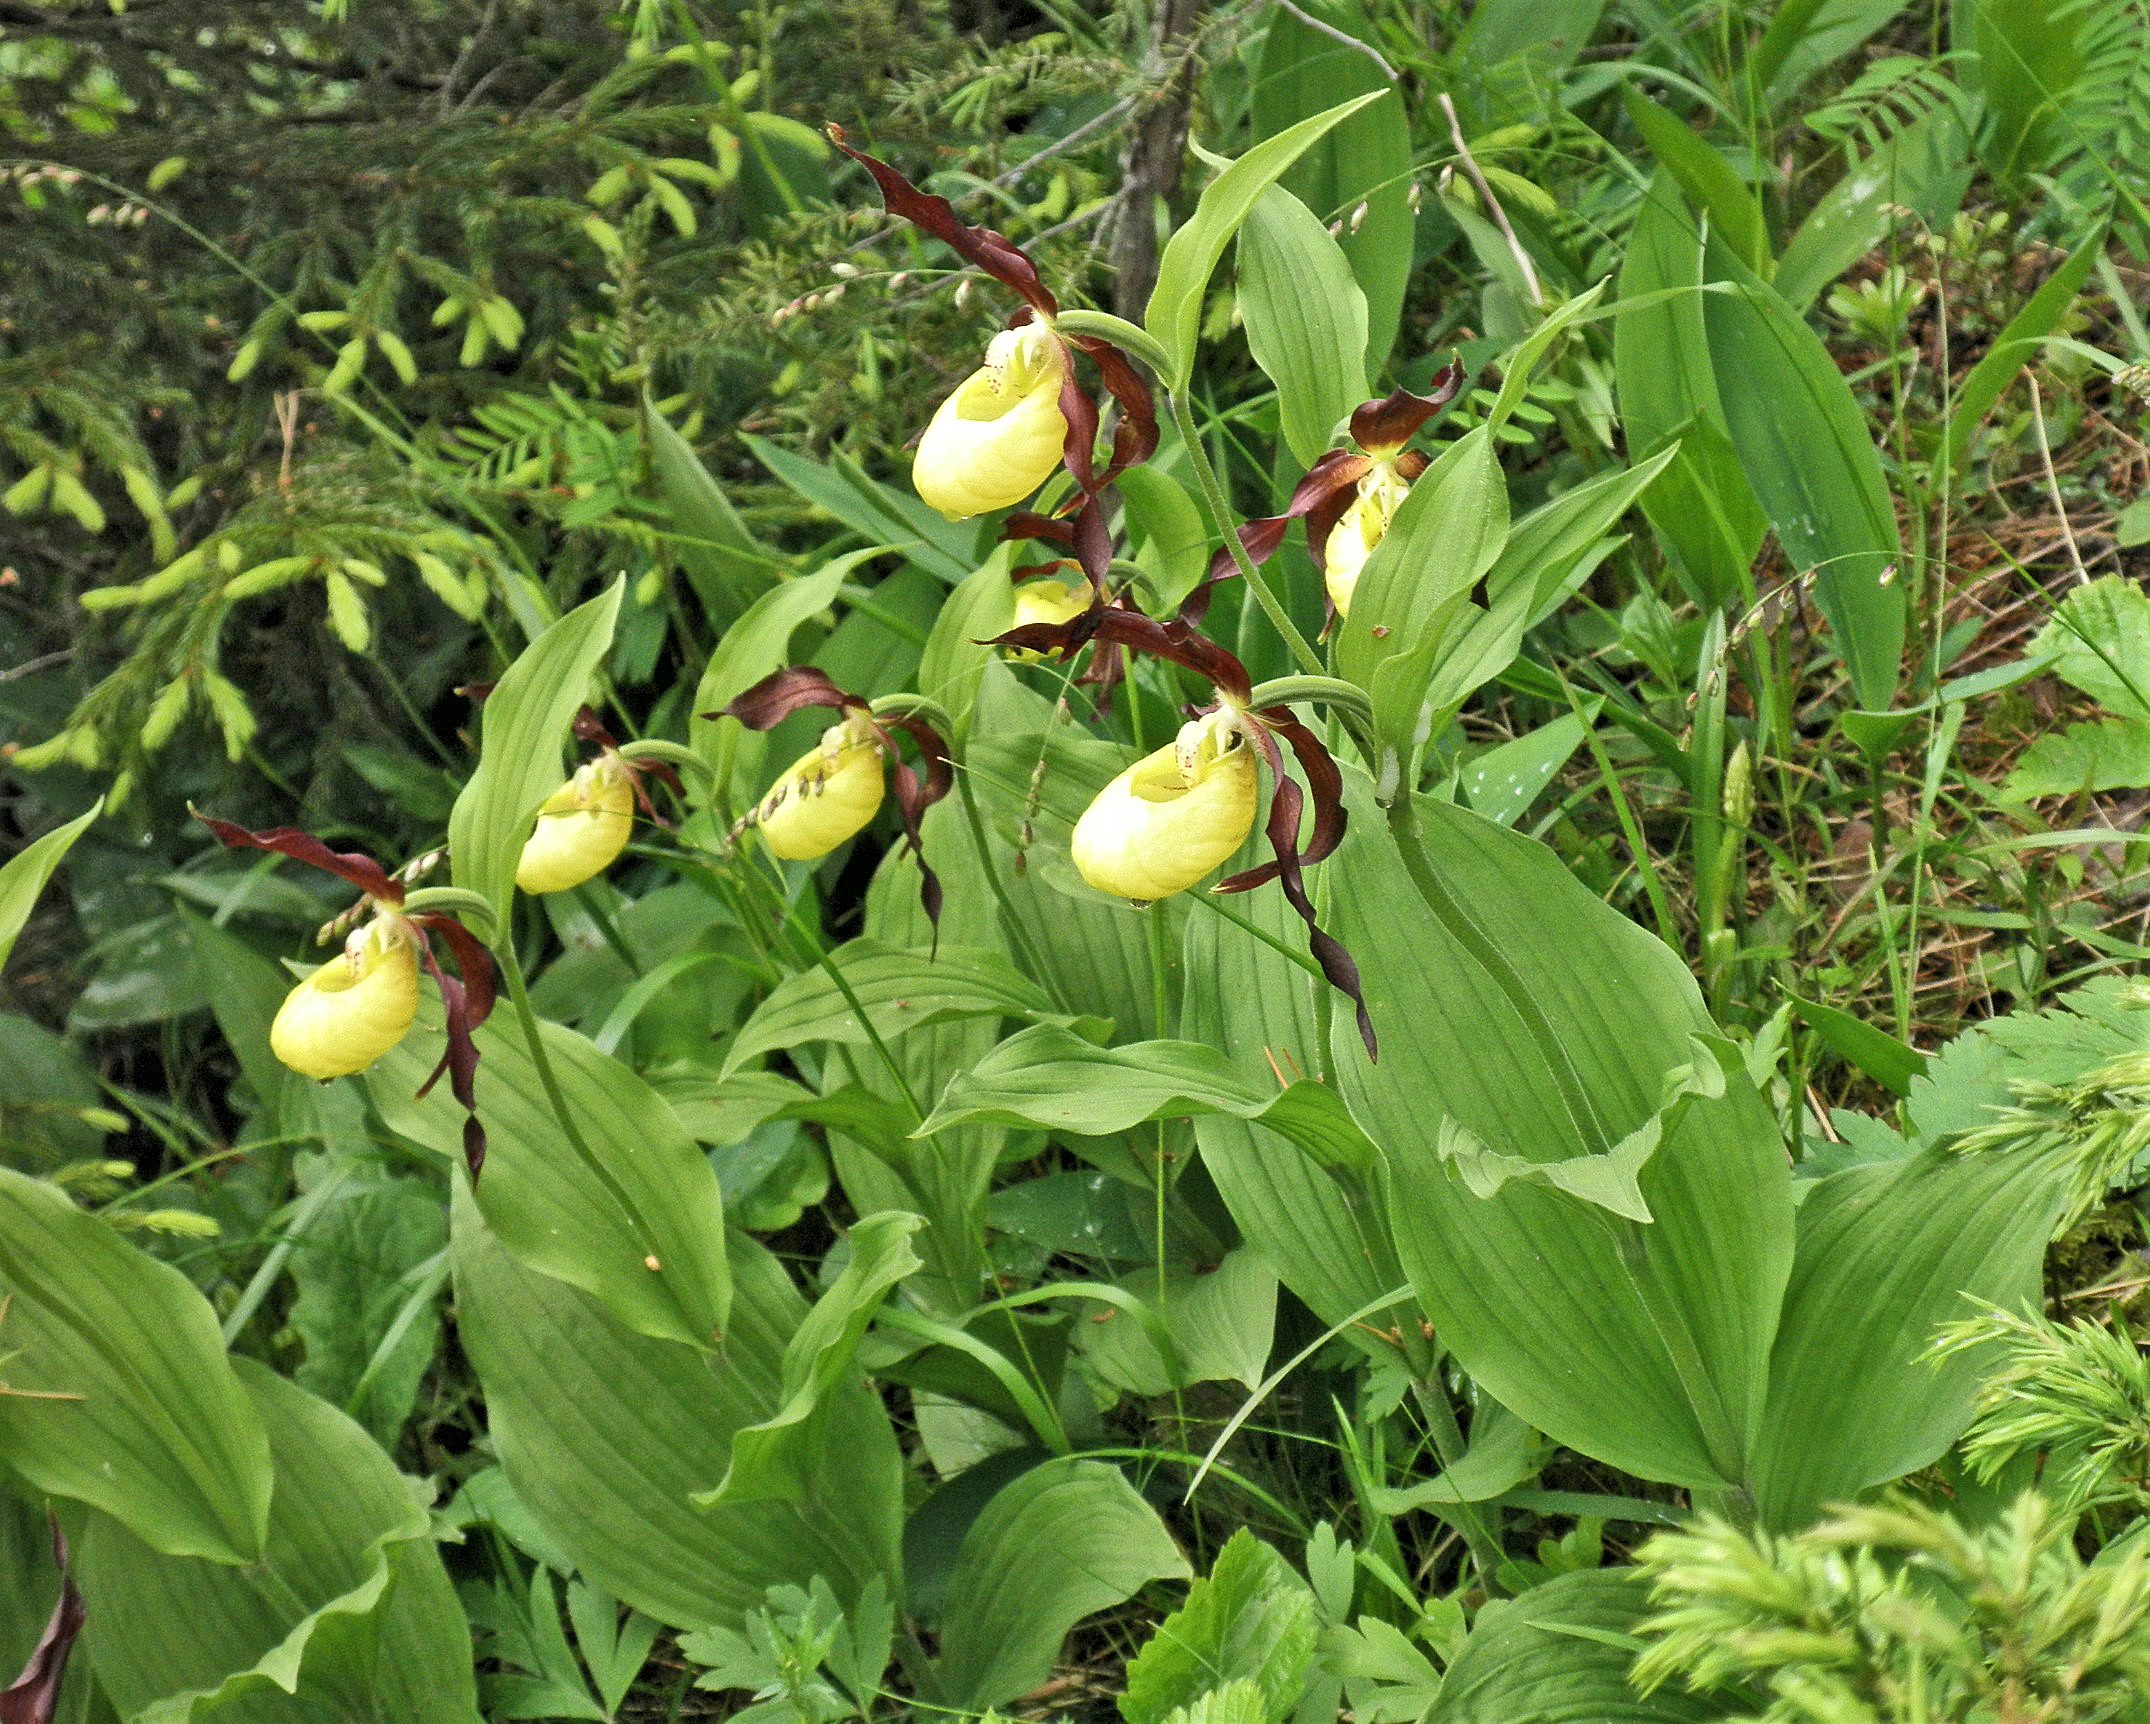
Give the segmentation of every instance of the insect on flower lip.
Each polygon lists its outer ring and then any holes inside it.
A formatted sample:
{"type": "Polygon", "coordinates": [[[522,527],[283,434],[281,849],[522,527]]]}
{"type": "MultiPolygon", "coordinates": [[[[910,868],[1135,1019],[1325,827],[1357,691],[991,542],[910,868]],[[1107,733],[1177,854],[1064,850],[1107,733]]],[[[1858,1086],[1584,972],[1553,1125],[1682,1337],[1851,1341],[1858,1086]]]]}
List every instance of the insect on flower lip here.
{"type": "Polygon", "coordinates": [[[760,831],[772,854],[783,860],[812,861],[830,853],[869,824],[882,804],[886,786],[879,738],[867,720],[851,716],[827,728],[818,743],[781,774],[747,820],[760,831]]]}

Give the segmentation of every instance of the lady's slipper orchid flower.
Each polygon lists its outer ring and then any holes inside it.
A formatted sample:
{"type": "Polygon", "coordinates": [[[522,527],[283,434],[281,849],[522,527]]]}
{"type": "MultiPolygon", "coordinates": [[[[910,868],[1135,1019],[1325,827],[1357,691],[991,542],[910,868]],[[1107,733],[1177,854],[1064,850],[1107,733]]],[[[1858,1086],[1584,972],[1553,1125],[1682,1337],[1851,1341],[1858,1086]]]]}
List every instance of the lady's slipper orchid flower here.
{"type": "Polygon", "coordinates": [[[776,671],[707,719],[732,716],[750,729],[765,732],[802,707],[829,707],[842,715],[814,747],[781,774],[760,802],[736,823],[734,835],[757,828],[773,854],[784,860],[818,860],[863,829],[880,809],[884,794],[883,761],[888,762],[899,814],[921,870],[921,900],[936,925],[943,895],[936,875],[923,859],[920,823],[926,810],[948,793],[954,778],[947,744],[933,727],[914,715],[891,714],[884,721],[864,698],[846,693],[817,668],[797,667],[776,671]],[[927,770],[924,780],[902,759],[890,727],[909,733],[921,752],[927,770]]]}
{"type": "Polygon", "coordinates": [[[989,345],[984,366],[971,374],[941,406],[920,440],[913,480],[922,499],[953,518],[964,518],[1020,503],[1063,464],[1078,487],[1071,534],[1081,565],[1101,596],[1111,556],[1100,495],[1119,473],[1151,456],[1158,440],[1151,392],[1124,352],[1102,339],[1065,332],[1055,325],[1061,307],[1026,254],[999,232],[961,222],[946,199],[921,191],[892,167],[849,146],[840,126],[826,129],[837,148],[867,169],[876,182],[887,210],[949,246],[958,256],[1012,290],[1024,307],[989,345]],[[1074,352],[1088,356],[1121,413],[1107,467],[1095,466],[1100,407],[1075,378],[1074,352]]]}
{"type": "Polygon", "coordinates": [[[621,855],[632,833],[635,789],[628,765],[611,751],[583,765],[540,806],[537,821],[519,857],[515,878],[516,889],[529,894],[546,894],[572,889],[599,874],[621,855]]]}
{"type": "MultiPolygon", "coordinates": [[[[1240,539],[1253,563],[1262,565],[1278,549],[1292,520],[1306,519],[1308,551],[1323,574],[1328,603],[1337,618],[1348,614],[1361,572],[1386,533],[1411,484],[1428,467],[1426,456],[1405,447],[1411,436],[1454,398],[1464,378],[1460,363],[1453,362],[1436,375],[1431,393],[1422,397],[1401,389],[1381,400],[1366,402],[1351,415],[1350,428],[1356,448],[1333,450],[1321,457],[1299,482],[1283,514],[1251,521],[1239,528],[1240,539]]],[[[1238,572],[1227,546],[1212,559],[1209,584],[1238,572]]]]}
{"type": "Polygon", "coordinates": [[[1012,506],[1028,498],[1061,465],[1069,426],[1058,401],[1067,368],[1067,351],[1046,326],[1034,322],[999,332],[988,346],[985,363],[945,399],[920,439],[914,460],[913,481],[919,496],[949,519],[960,520],[1012,506]]]}
{"type": "Polygon", "coordinates": [[[447,1049],[419,1092],[422,1097],[446,1071],[455,1097],[467,1112],[462,1143],[471,1175],[476,1178],[485,1158],[486,1136],[475,1114],[474,1084],[478,1055],[473,1036],[494,1003],[494,975],[489,953],[458,919],[434,912],[404,914],[405,885],[364,853],[332,851],[318,839],[290,827],[253,832],[226,821],[196,815],[225,846],[277,853],[331,873],[361,891],[360,924],[348,934],[342,955],[315,970],[291,990],[271,1026],[271,1050],[283,1064],[317,1081],[362,1072],[400,1043],[415,1019],[418,1000],[417,969],[421,963],[437,983],[445,1008],[447,1049]],[[444,972],[432,947],[436,937],[449,949],[457,974],[444,972]]]}
{"type": "Polygon", "coordinates": [[[869,824],[883,803],[885,786],[880,739],[870,721],[849,715],[827,729],[818,743],[780,775],[747,819],[761,833],[772,854],[783,860],[808,861],[826,856],[869,824]]]}
{"type": "Polygon", "coordinates": [[[342,955],[322,965],[289,992],[272,1023],[269,1047],[280,1063],[309,1078],[321,1081],[363,1072],[400,1042],[414,1021],[419,1001],[417,936],[403,917],[383,913],[348,934],[342,955]]]}
{"type": "Polygon", "coordinates": [[[1255,753],[1268,767],[1272,786],[1265,831],[1274,859],[1232,875],[1211,889],[1221,893],[1242,892],[1278,879],[1291,905],[1308,926],[1310,949],[1327,979],[1354,1001],[1361,1034],[1371,1055],[1378,1041],[1364,1003],[1356,965],[1339,941],[1321,929],[1305,887],[1303,870],[1333,853],[1345,830],[1342,773],[1319,739],[1287,706],[1254,707],[1251,679],[1240,660],[1178,619],[1162,623],[1133,610],[1097,607],[1066,623],[1019,626],[989,644],[1068,657],[1090,643],[1164,658],[1194,672],[1212,684],[1218,703],[1181,729],[1173,744],[1144,758],[1115,778],[1077,821],[1070,842],[1077,869],[1091,885],[1145,902],[1188,889],[1237,850],[1251,831],[1258,794],[1255,753]],[[1305,793],[1285,768],[1280,740],[1293,752],[1306,779],[1305,793]],[[1314,813],[1305,848],[1300,849],[1300,821],[1310,794],[1314,813]]]}
{"type": "Polygon", "coordinates": [[[1254,747],[1232,714],[1222,708],[1183,726],[1174,742],[1151,753],[1115,778],[1079,817],[1070,837],[1072,860],[1084,880],[1094,888],[1138,902],[1156,901],[1190,888],[1237,852],[1251,832],[1257,810],[1258,784],[1254,747]]]}

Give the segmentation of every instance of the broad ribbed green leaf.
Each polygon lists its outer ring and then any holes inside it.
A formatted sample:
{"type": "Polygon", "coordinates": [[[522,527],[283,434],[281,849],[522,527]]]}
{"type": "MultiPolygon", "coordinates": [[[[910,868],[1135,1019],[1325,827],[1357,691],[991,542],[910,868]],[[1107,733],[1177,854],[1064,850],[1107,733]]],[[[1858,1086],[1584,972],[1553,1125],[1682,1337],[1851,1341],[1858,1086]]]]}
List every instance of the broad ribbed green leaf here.
{"type": "Polygon", "coordinates": [[[1514,522],[1486,578],[1487,593],[1497,602],[1518,582],[1530,582],[1529,622],[1536,623],[1566,596],[1566,579],[1573,568],[1652,486],[1678,453],[1670,447],[1631,467],[1601,474],[1548,501],[1514,522]]]}
{"type": "Polygon", "coordinates": [[[1704,295],[1703,322],[1729,435],[1760,503],[1796,571],[1816,570],[1815,597],[1830,625],[1860,706],[1874,711],[1888,708],[1896,693],[1905,624],[1904,585],[1882,580],[1900,556],[1895,511],[1866,415],[1820,339],[1768,284],[1751,272],[1714,233],[1706,249],[1706,268],[1730,289],[1704,295]]]}
{"type": "Polygon", "coordinates": [[[1190,1382],[1232,1381],[1252,1390],[1259,1386],[1273,1344],[1278,1277],[1263,1256],[1242,1247],[1226,1253],[1220,1262],[1196,1272],[1170,1270],[1161,1278],[1153,1267],[1122,1276],[1118,1286],[1147,1305],[1174,1357],[1169,1363],[1159,1350],[1160,1333],[1121,1306],[1103,1301],[1075,1331],[1092,1372],[1117,1388],[1139,1396],[1166,1395],[1190,1382]]]}
{"type": "Polygon", "coordinates": [[[1021,1474],[997,1493],[964,1537],[948,1597],[936,1681],[947,1703],[975,1710],[1011,1701],[1045,1681],[1067,1632],[1082,1618],[1119,1604],[1152,1580],[1187,1577],[1189,1568],[1158,1516],[1116,1468],[1096,1461],[1055,1459],[1021,1474]]]}
{"type": "Polygon", "coordinates": [[[1383,746],[1401,756],[1419,735],[1422,703],[1444,649],[1452,647],[1476,583],[1495,565],[1509,532],[1509,501],[1489,426],[1480,425],[1449,446],[1411,487],[1360,577],[1349,615],[1337,625],[1332,652],[1338,673],[1371,693],[1383,746]]]}
{"type": "Polygon", "coordinates": [[[1169,389],[1183,390],[1192,372],[1207,285],[1224,251],[1259,197],[1324,133],[1388,92],[1384,89],[1353,97],[1262,140],[1220,172],[1204,190],[1191,217],[1173,233],[1160,260],[1156,282],[1144,314],[1144,326],[1171,358],[1171,369],[1163,380],[1169,389]]]}
{"type": "Polygon", "coordinates": [[[1366,1168],[1372,1160],[1368,1142],[1332,1091],[1319,1083],[1301,1082],[1282,1092],[1241,1075],[1225,1055],[1200,1043],[1161,1041],[1102,1049],[1055,1025],[1023,1031],[992,1050],[971,1073],[953,1080],[919,1133],[926,1135],[974,1120],[1029,1125],[1087,1136],[1117,1133],[1154,1119],[1192,1117],[1211,1111],[1289,1132],[1325,1165],[1366,1168]]]}
{"type": "MultiPolygon", "coordinates": [[[[1340,244],[1366,299],[1368,339],[1364,367],[1378,375],[1394,344],[1413,261],[1416,219],[1410,201],[1413,161],[1410,121],[1402,104],[1376,102],[1334,127],[1307,149],[1279,181],[1325,223],[1342,221],[1340,244]]],[[[1378,35],[1359,0],[1309,0],[1297,13],[1272,8],[1265,15],[1266,34],[1249,98],[1256,133],[1271,137],[1352,97],[1387,90],[1393,83],[1376,54],[1363,47],[1378,35]]]]}
{"type": "Polygon", "coordinates": [[[1240,231],[1238,247],[1238,300],[1253,357],[1277,389],[1281,428],[1286,445],[1302,467],[1310,467],[1333,443],[1340,422],[1366,399],[1367,303],[1337,242],[1308,208],[1280,186],[1272,186],[1257,199],[1240,231]]]}
{"type": "Polygon", "coordinates": [[[734,1039],[723,1067],[726,1076],[763,1054],[808,1043],[830,1042],[853,1047],[870,1046],[875,1036],[887,1042],[930,1025],[963,1018],[1050,1017],[1052,1003],[1037,983],[1021,975],[998,949],[943,946],[938,951],[897,949],[871,938],[859,938],[833,950],[828,959],[841,975],[843,987],[822,968],[803,970],[786,979],[764,1000],[734,1039]]]}
{"type": "Polygon", "coordinates": [[[255,1724],[330,1717],[365,1724],[473,1724],[477,1717],[468,1629],[435,1547],[420,1490],[347,1417],[251,1360],[236,1363],[252,1408],[269,1432],[276,1480],[261,1557],[242,1567],[159,1554],[108,1517],[96,1516],[81,1544],[80,1578],[88,1614],[87,1647],[100,1683],[123,1717],[145,1724],[255,1724]]]}
{"type": "Polygon", "coordinates": [[[766,1498],[801,1502],[825,1459],[820,1441],[825,1421],[817,1417],[854,1361],[868,1324],[898,1284],[921,1265],[909,1242],[922,1220],[911,1214],[885,1213],[862,1218],[849,1232],[846,1264],[817,1300],[786,1345],[778,1384],[779,1404],[770,1418],[742,1428],[733,1436],[730,1466],[720,1483],[694,1498],[700,1509],[766,1498]]]}
{"type": "Polygon", "coordinates": [[[870,477],[861,467],[840,457],[830,465],[757,437],[746,436],[746,445],[778,480],[867,539],[898,548],[920,568],[952,587],[972,570],[976,532],[968,523],[949,523],[907,491],[898,491],[870,477]]]}
{"type": "MultiPolygon", "coordinates": [[[[1291,1139],[1229,1113],[1197,1114],[1193,1127],[1204,1162],[1246,1240],[1325,1324],[1339,1324],[1404,1281],[1376,1193],[1338,1182],[1291,1139]]],[[[1220,1050],[1240,1082],[1256,1093],[1284,1077],[1319,1073],[1327,982],[1216,915],[1198,912],[1188,923],[1184,953],[1188,979],[1182,1022],[1187,1040],[1220,1050]]],[[[1238,899],[1237,912],[1288,949],[1304,938],[1303,927],[1281,892],[1266,889],[1238,899]]]]}
{"type": "Polygon", "coordinates": [[[591,678],[608,649],[625,586],[624,576],[604,593],[567,614],[534,640],[505,672],[483,705],[479,765],[457,799],[449,820],[449,847],[454,885],[477,891],[494,909],[498,939],[506,939],[516,866],[541,804],[562,783],[562,754],[575,712],[589,696],[591,678]]]}
{"type": "Polygon", "coordinates": [[[80,816],[32,842],[0,868],[0,965],[4,965],[47,882],[74,843],[102,812],[102,796],[80,816]]]}
{"type": "MultiPolygon", "coordinates": [[[[641,1333],[703,1347],[714,1345],[725,1327],[729,1290],[721,1192],[708,1160],[663,1101],[637,1074],[568,1028],[542,1023],[543,1045],[588,1157],[561,1127],[519,1026],[497,1016],[476,1035],[481,1055],[477,1094],[491,1144],[478,1189],[478,1204],[505,1247],[532,1268],[569,1282],[600,1298],[622,1322],[641,1333]]],[[[442,1085],[421,1101],[415,1093],[427,1074],[426,1057],[408,1040],[367,1073],[368,1092],[390,1129],[444,1155],[460,1156],[460,1113],[442,1085]]]]}
{"type": "Polygon", "coordinates": [[[1768,525],[1730,443],[1705,334],[1702,241],[1672,177],[1660,172],[1645,197],[1630,233],[1618,280],[1619,308],[1614,321],[1615,373],[1619,408],[1630,453],[1657,454],[1676,442],[1680,449],[1670,470],[1641,498],[1645,512],[1699,601],[1720,606],[1740,593],[1768,525]]]}
{"type": "Polygon", "coordinates": [[[1937,1362],[1924,1357],[1940,1326],[1973,1315],[1973,1300],[2017,1308],[2037,1299],[2042,1255],[2066,1204],[2069,1170],[2051,1154],[1999,1151],[1965,1155],[1930,1147],[1901,1162],[1852,1168],[1823,1179],[1799,1207],[1797,1252],[1772,1361],[1768,1413],[1756,1456],[1753,1490],[1765,1525],[1788,1530],[1808,1524],[1824,1507],[1938,1459],[1967,1424],[1987,1361],[1972,1352],[1937,1362]]]}
{"type": "Polygon", "coordinates": [[[84,1502],[113,1516],[155,1550],[231,1564],[260,1554],[270,1510],[270,1454],[262,1423],[232,1370],[211,1308],[183,1275],[134,1248],[51,1186],[0,1167],[0,1352],[11,1393],[0,1396],[0,1461],[38,1490],[84,1502]]]}
{"type": "Polygon", "coordinates": [[[1719,1703],[1665,1688],[1645,1698],[1629,1683],[1627,1673],[1642,1645],[1633,1630],[1649,1609],[1646,1588],[1631,1570],[1609,1569],[1558,1576],[1512,1600],[1493,1600],[1482,1611],[1445,1677],[1427,1724],[1684,1724],[1721,1716],[1719,1703]]]}
{"type": "Polygon", "coordinates": [[[1711,1029],[1692,978],[1676,954],[1595,897],[1545,847],[1451,806],[1422,803],[1416,817],[1430,869],[1479,924],[1482,958],[1429,914],[1357,774],[1350,775],[1353,833],[1329,868],[1338,935],[1357,958],[1383,1054],[1371,1063],[1342,1013],[1332,1036],[1344,1095],[1389,1166],[1391,1218],[1400,1257],[1445,1343],[1497,1399],[1558,1440],[1639,1475],[1704,1486],[1738,1480],[1761,1416],[1770,1344],[1792,1250],[1792,1206],[1784,1150],[1768,1108],[1744,1081],[1730,1081],[1721,1100],[1692,1100],[1638,1175],[1653,1223],[1626,1221],[1571,1194],[1510,1179],[1480,1198],[1440,1147],[1445,1118],[1493,1151],[1539,1163],[1603,1153],[1658,1114],[1668,1077],[1697,1058],[1694,1037],[1711,1029]],[[1488,965],[1501,964],[1537,1009],[1596,1120],[1579,1130],[1545,1051],[1488,965]]]}
{"type": "Polygon", "coordinates": [[[1688,123],[1630,86],[1625,95],[1628,112],[1649,150],[1694,205],[1707,212],[1714,229],[1748,268],[1766,280],[1772,268],[1767,229],[1755,190],[1742,179],[1719,149],[1693,130],[1688,123]]]}
{"type": "Polygon", "coordinates": [[[734,1241],[737,1286],[731,1328],[716,1355],[632,1332],[587,1294],[518,1265],[484,1224],[460,1179],[451,1221],[460,1334],[484,1390],[491,1434],[516,1495],[543,1532],[572,1556],[585,1579],[673,1627],[738,1626],[772,1585],[823,1576],[846,1602],[875,1574],[898,1590],[903,1467],[886,1412],[864,1386],[840,1386],[827,1403],[824,1456],[802,1501],[731,1502],[706,1513],[693,1507],[693,1495],[725,1476],[735,1433],[775,1411],[787,1345],[807,1311],[777,1260],[748,1239],[734,1241]]]}

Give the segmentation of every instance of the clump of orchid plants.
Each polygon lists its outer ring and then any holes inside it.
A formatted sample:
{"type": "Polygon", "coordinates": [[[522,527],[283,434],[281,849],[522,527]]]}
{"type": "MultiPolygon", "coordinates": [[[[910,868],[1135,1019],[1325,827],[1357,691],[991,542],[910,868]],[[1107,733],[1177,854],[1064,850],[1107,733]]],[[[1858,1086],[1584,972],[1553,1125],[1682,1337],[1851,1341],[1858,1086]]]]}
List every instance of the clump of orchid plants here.
{"type": "Polygon", "coordinates": [[[876,711],[873,701],[843,691],[823,672],[809,666],[775,671],[707,719],[730,716],[753,731],[766,732],[796,711],[813,706],[834,710],[841,715],[814,746],[778,775],[762,799],[735,824],[733,837],[756,830],[773,855],[783,860],[815,860],[827,855],[867,826],[880,809],[890,779],[905,833],[920,861],[922,903],[937,925],[942,899],[939,880],[924,858],[920,823],[926,810],[948,793],[954,778],[948,746],[936,728],[916,712],[876,711]],[[908,733],[920,751],[926,771],[923,779],[902,757],[893,732],[908,733]]]}
{"type": "Polygon", "coordinates": [[[1070,842],[1076,870],[1096,889],[1146,904],[1193,887],[1242,847],[1253,828],[1259,799],[1257,754],[1268,769],[1272,788],[1264,830],[1274,858],[1217,882],[1212,891],[1237,894],[1276,880],[1308,928],[1310,948],[1326,979],[1354,1001],[1360,1032],[1371,1055],[1379,1046],[1361,991],[1357,965],[1339,941],[1320,928],[1302,872],[1332,854],[1347,825],[1341,771],[1320,740],[1285,704],[1256,705],[1252,680],[1239,658],[1179,620],[1161,622],[1134,611],[1116,607],[1093,610],[1069,622],[1023,625],[995,638],[992,644],[1066,659],[1090,643],[1168,660],[1208,681],[1217,699],[1184,724],[1173,741],[1124,770],[1093,801],[1074,826],[1070,842]],[[1290,748],[1308,782],[1304,794],[1287,769],[1280,742],[1290,748]],[[1300,824],[1309,798],[1314,811],[1304,850],[1300,846],[1300,824]]]}
{"type": "Polygon", "coordinates": [[[362,1073],[397,1046],[412,1028],[419,1002],[418,970],[422,964],[439,988],[445,1010],[446,1048],[419,1093],[422,1097],[446,1072],[454,1095],[466,1112],[462,1147],[474,1178],[485,1160],[486,1138],[475,1112],[476,1030],[490,1014],[495,996],[494,966],[484,946],[454,916],[432,911],[405,913],[406,885],[363,852],[335,852],[317,838],[291,827],[254,831],[197,812],[196,816],[226,847],[273,852],[329,873],[364,894],[356,911],[331,922],[325,938],[344,930],[342,951],[291,988],[271,1025],[270,1044],[276,1059],[299,1074],[320,1081],[362,1073]],[[437,940],[449,950],[456,973],[443,970],[432,943],[437,940]]]}
{"type": "MultiPolygon", "coordinates": [[[[1159,435],[1150,390],[1125,353],[1106,340],[1059,328],[1060,305],[1027,255],[999,232],[961,222],[946,199],[923,192],[892,167],[849,146],[840,127],[827,128],[833,143],[873,175],[889,213],[906,220],[1015,293],[1023,305],[988,345],[984,363],[945,399],[917,443],[913,483],[923,501],[956,520],[1015,506],[1036,492],[1059,466],[1066,468],[1077,495],[1043,533],[1067,542],[1098,595],[1104,592],[1112,551],[1102,497],[1115,476],[1154,453],[1159,435]],[[1076,376],[1075,353],[1088,357],[1120,413],[1108,462],[1101,470],[1095,460],[1101,409],[1076,376]]],[[[1031,517],[1031,537],[1046,519],[1031,517]]]]}

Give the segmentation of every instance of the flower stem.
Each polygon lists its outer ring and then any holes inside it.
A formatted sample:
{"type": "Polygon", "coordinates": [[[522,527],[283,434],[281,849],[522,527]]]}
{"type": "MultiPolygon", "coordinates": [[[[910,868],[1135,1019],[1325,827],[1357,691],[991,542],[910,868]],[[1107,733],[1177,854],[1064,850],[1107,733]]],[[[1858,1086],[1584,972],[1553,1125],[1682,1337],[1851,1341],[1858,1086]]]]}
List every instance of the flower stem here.
{"type": "Polygon", "coordinates": [[[1249,590],[1303,672],[1310,676],[1324,676],[1326,668],[1319,654],[1296,627],[1241,542],[1221,482],[1211,464],[1188,405],[1180,392],[1174,391],[1168,395],[1174,422],[1180,432],[1211,519],[1212,529],[1222,538],[1249,590]]]}

